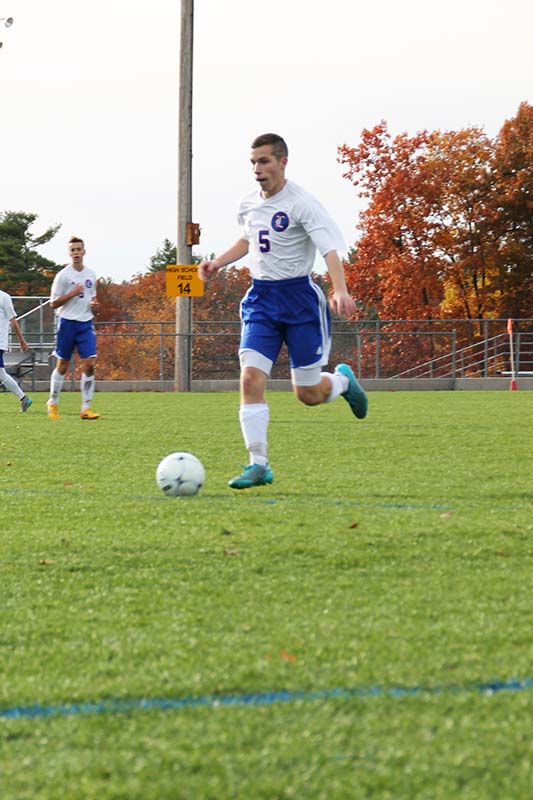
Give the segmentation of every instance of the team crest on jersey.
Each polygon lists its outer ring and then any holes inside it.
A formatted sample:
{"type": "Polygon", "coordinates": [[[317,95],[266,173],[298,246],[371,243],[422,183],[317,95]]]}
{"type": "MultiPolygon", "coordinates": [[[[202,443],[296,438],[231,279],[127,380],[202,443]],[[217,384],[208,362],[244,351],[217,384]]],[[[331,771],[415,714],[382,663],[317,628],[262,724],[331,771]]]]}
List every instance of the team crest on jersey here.
{"type": "Polygon", "coordinates": [[[88,289],[92,288],[92,280],[89,278],[88,277],[85,281],[85,285],[88,289]]]}
{"type": "Polygon", "coordinates": [[[279,211],[274,214],[271,221],[271,225],[273,230],[282,232],[288,228],[289,224],[289,218],[287,214],[283,211],[279,211]]]}

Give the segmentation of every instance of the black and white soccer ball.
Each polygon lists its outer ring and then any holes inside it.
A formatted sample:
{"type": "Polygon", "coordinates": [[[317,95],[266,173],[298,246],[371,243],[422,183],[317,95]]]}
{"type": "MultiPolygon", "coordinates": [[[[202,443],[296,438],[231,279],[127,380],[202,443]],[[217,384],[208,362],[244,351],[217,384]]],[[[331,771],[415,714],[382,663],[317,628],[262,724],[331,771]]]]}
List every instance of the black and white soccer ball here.
{"type": "Polygon", "coordinates": [[[159,487],[166,495],[175,497],[180,496],[193,496],[197,494],[204,484],[206,475],[205,470],[199,459],[189,452],[175,452],[165,457],[159,464],[156,471],[156,481],[159,487]]]}

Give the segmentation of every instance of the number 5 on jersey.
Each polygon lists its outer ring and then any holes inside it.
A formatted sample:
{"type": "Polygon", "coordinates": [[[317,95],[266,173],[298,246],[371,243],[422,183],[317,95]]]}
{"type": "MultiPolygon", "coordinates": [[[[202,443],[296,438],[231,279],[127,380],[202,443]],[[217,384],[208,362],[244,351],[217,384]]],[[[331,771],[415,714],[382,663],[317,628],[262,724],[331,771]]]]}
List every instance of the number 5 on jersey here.
{"type": "Polygon", "coordinates": [[[261,253],[265,253],[270,252],[270,243],[269,239],[270,231],[267,229],[263,229],[258,232],[259,249],[261,253]]]}

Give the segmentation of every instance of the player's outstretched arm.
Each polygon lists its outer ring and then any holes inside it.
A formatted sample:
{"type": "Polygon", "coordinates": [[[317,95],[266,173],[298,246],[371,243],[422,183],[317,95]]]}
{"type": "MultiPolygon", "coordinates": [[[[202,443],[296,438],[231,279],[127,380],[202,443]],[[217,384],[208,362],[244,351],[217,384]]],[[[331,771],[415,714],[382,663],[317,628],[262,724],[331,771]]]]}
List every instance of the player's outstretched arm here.
{"type": "Polygon", "coordinates": [[[330,306],[333,312],[339,315],[348,318],[355,313],[355,303],[347,289],[343,265],[337,251],[329,251],[324,258],[333,289],[332,295],[329,300],[330,306]]]}
{"type": "Polygon", "coordinates": [[[12,328],[16,334],[20,344],[21,350],[25,352],[29,349],[29,345],[27,343],[22,333],[20,326],[15,316],[10,321],[12,328]]]}
{"type": "Polygon", "coordinates": [[[241,238],[225,252],[216,258],[211,260],[206,260],[200,263],[198,267],[198,274],[202,281],[207,281],[209,277],[217,272],[221,268],[237,261],[248,253],[249,245],[246,239],[241,238]]]}

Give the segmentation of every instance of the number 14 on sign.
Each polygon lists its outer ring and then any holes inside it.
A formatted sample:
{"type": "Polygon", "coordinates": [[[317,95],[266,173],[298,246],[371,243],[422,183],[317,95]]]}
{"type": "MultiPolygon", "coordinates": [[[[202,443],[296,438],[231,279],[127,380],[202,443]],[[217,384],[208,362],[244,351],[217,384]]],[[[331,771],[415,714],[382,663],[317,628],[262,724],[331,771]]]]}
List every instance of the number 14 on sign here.
{"type": "Polygon", "coordinates": [[[198,266],[194,264],[186,265],[167,265],[166,270],[166,295],[170,297],[177,297],[181,296],[188,297],[196,297],[203,296],[204,292],[204,282],[198,277],[198,266]]]}

